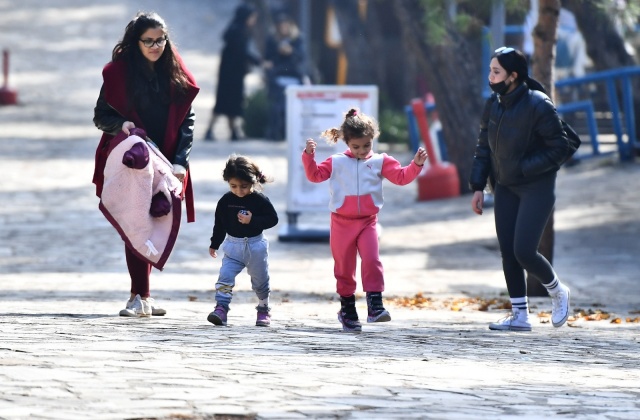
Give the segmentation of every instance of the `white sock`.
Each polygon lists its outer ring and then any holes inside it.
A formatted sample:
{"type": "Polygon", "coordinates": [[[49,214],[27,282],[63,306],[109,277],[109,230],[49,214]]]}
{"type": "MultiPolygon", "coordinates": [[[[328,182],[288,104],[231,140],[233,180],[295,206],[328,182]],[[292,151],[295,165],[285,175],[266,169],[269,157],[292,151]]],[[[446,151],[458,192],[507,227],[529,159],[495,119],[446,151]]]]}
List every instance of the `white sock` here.
{"type": "Polygon", "coordinates": [[[268,297],[264,299],[259,299],[259,301],[258,306],[262,306],[267,307],[269,306],[269,297],[268,297]]]}
{"type": "Polygon", "coordinates": [[[552,281],[546,284],[543,284],[549,293],[553,295],[559,291],[560,282],[557,276],[554,273],[554,277],[552,281]]]}
{"type": "Polygon", "coordinates": [[[524,297],[514,298],[510,298],[511,304],[512,304],[512,308],[517,309],[521,312],[522,312],[527,315],[525,316],[528,318],[529,309],[528,306],[528,297],[524,297]]]}

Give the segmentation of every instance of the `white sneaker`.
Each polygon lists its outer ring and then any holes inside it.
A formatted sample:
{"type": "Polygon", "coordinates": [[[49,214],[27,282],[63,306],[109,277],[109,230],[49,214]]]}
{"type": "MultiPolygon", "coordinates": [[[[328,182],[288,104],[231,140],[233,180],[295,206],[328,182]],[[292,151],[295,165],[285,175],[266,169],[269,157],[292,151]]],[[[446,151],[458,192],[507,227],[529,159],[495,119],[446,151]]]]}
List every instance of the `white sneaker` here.
{"type": "Polygon", "coordinates": [[[133,300],[127,301],[125,309],[121,310],[119,314],[120,316],[135,317],[146,317],[151,316],[152,312],[150,304],[148,302],[141,299],[140,295],[136,295],[133,300]]]}
{"type": "Polygon", "coordinates": [[[557,292],[551,295],[552,301],[552,323],[554,327],[561,327],[567,320],[569,316],[570,296],[570,289],[563,284],[559,284],[557,292]]]}
{"type": "Polygon", "coordinates": [[[146,299],[146,302],[150,305],[151,309],[151,315],[156,316],[162,316],[166,315],[166,310],[162,308],[159,307],[156,303],[154,299],[150,297],[146,299]]]}
{"type": "Polygon", "coordinates": [[[528,318],[528,312],[517,308],[513,308],[512,313],[506,316],[497,322],[489,325],[489,330],[512,331],[531,331],[531,325],[528,318]]]}

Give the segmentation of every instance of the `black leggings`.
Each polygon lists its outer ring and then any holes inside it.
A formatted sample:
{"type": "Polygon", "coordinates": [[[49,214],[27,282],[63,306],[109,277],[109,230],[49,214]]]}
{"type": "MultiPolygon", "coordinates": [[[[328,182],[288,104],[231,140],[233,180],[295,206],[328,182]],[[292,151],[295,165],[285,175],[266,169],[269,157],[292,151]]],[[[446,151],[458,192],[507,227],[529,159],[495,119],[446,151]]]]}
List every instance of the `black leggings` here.
{"type": "Polygon", "coordinates": [[[555,186],[556,174],[555,172],[539,180],[524,185],[508,186],[496,184],[494,207],[496,230],[501,252],[503,268],[509,294],[511,298],[526,297],[526,280],[524,270],[533,275],[546,284],[552,282],[555,276],[554,270],[546,258],[538,252],[539,243],[544,229],[555,204],[555,186]]]}

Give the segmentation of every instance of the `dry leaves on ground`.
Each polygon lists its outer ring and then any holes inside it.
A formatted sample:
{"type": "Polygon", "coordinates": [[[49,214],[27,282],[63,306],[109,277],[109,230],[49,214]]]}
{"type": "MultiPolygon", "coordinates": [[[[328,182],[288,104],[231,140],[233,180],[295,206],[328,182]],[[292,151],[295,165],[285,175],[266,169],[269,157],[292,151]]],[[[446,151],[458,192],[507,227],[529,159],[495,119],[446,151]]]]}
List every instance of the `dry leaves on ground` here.
{"type": "Polygon", "coordinates": [[[511,304],[508,299],[498,298],[487,299],[478,297],[466,297],[450,299],[446,299],[442,301],[437,301],[431,297],[425,296],[421,293],[418,293],[412,297],[398,297],[387,299],[388,302],[394,305],[406,308],[415,309],[448,309],[454,311],[460,311],[466,308],[474,310],[485,311],[493,309],[511,309],[511,304]]]}
{"type": "MultiPolygon", "coordinates": [[[[622,324],[623,320],[622,318],[613,316],[613,315],[605,311],[598,309],[589,309],[585,310],[578,308],[576,308],[573,315],[569,317],[567,321],[569,326],[574,326],[571,324],[581,320],[586,321],[599,321],[610,320],[610,323],[615,324],[622,324]]],[[[543,311],[537,314],[541,323],[548,323],[552,313],[543,311]]],[[[626,317],[624,320],[627,323],[640,323],[640,317],[626,317]]]]}

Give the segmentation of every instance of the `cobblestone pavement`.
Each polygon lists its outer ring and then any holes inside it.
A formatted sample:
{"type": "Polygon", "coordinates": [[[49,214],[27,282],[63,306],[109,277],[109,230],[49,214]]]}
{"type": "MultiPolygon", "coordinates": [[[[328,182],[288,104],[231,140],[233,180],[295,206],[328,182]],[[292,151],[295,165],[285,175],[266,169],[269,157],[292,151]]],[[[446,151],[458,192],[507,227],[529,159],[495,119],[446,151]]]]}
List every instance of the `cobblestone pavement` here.
{"type": "MultiPolygon", "coordinates": [[[[163,273],[153,272],[152,292],[169,313],[164,317],[129,319],[116,316],[127,298],[129,286],[120,239],[98,210],[91,180],[93,155],[99,134],[90,121],[100,82],[100,71],[124,25],[137,9],[154,8],[168,19],[184,57],[203,88],[196,105],[199,138],[211,106],[220,32],[237,1],[215,0],[112,2],[60,0],[49,2],[0,0],[1,47],[12,48],[10,86],[19,91],[20,106],[0,108],[0,257],[0,419],[119,419],[148,418],[169,419],[368,418],[393,419],[521,418],[640,419],[640,323],[634,323],[640,309],[638,286],[640,235],[640,165],[600,159],[562,170],[558,182],[555,267],[572,290],[573,306],[591,314],[592,322],[581,316],[559,330],[535,315],[532,333],[496,333],[486,327],[504,313],[495,304],[481,312],[475,299],[504,298],[504,288],[491,211],[480,217],[471,214],[468,197],[417,203],[417,184],[401,187],[386,184],[386,204],[379,217],[384,229],[380,248],[387,279],[386,303],[394,319],[389,324],[365,324],[363,334],[340,333],[328,245],[323,243],[296,244],[277,240],[279,226],[270,230],[273,319],[272,328],[254,328],[256,301],[244,272],[239,278],[228,327],[214,327],[205,320],[214,305],[213,286],[221,263],[207,254],[216,201],[227,189],[220,176],[223,162],[233,151],[253,156],[276,181],[265,188],[283,219],[286,209],[286,144],[259,141],[195,143],[192,158],[197,210],[197,223],[183,223],[177,245],[163,273]]],[[[535,313],[551,310],[548,298],[533,298],[535,313]]],[[[311,222],[325,223],[327,215],[303,215],[311,222]]],[[[361,294],[357,306],[362,318],[367,308],[361,294]]],[[[404,150],[392,153],[406,163],[411,158],[404,150]]]]}

